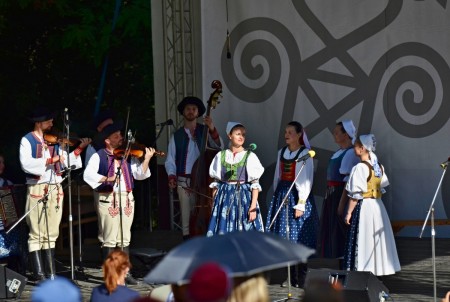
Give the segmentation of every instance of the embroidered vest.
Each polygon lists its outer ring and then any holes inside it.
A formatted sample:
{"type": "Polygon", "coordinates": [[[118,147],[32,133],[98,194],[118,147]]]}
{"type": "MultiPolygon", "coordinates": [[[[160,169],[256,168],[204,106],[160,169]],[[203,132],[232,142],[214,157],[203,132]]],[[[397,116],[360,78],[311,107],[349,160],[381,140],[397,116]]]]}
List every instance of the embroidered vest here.
{"type": "MultiPolygon", "coordinates": [[[[98,172],[101,175],[109,177],[114,176],[116,171],[114,161],[115,157],[111,154],[105,149],[100,149],[97,153],[99,156],[100,160],[98,172]]],[[[127,161],[122,161],[121,174],[125,182],[127,192],[131,192],[134,187],[134,180],[131,174],[131,164],[127,161]]],[[[99,192],[113,192],[113,188],[114,184],[113,182],[103,182],[96,190],[99,192]]]]}
{"type": "Polygon", "coordinates": [[[287,181],[294,181],[296,174],[296,160],[305,148],[304,146],[300,148],[294,158],[290,159],[285,159],[283,156],[287,147],[286,145],[281,151],[280,154],[280,180],[287,181]]]}
{"type": "MultiPolygon", "coordinates": [[[[382,197],[381,189],[381,177],[375,177],[374,173],[373,166],[366,162],[362,162],[367,165],[369,169],[369,175],[367,179],[367,192],[363,192],[363,198],[373,198],[377,199],[382,197]]],[[[384,173],[383,169],[381,173],[384,173]]]]}
{"type": "Polygon", "coordinates": [[[335,181],[344,182],[344,179],[346,175],[339,173],[340,165],[341,167],[342,160],[347,152],[354,147],[350,147],[344,151],[336,158],[330,159],[328,164],[327,171],[327,181],[335,181]]]}
{"type": "Polygon", "coordinates": [[[251,151],[247,151],[246,153],[239,163],[235,164],[231,164],[226,162],[225,160],[226,156],[226,150],[222,150],[221,153],[221,167],[222,165],[221,179],[224,181],[233,181],[246,182],[247,178],[246,164],[247,160],[248,157],[251,151]]]}
{"type": "MultiPolygon", "coordinates": [[[[174,133],[174,137],[176,149],[176,155],[175,160],[177,171],[177,175],[186,175],[186,166],[189,138],[188,134],[185,131],[184,127],[181,127],[174,133]]],[[[203,130],[205,126],[197,123],[194,133],[194,138],[196,142],[199,149],[200,150],[203,143],[203,137],[202,139],[203,130]]]]}
{"type": "MultiPolygon", "coordinates": [[[[42,143],[38,137],[32,132],[31,132],[24,136],[30,142],[32,154],[33,159],[34,158],[42,158],[43,156],[43,148],[42,143]]],[[[52,145],[48,146],[48,149],[50,153],[51,158],[52,157],[59,154],[59,146],[57,143],[56,145],[52,145]]],[[[61,175],[61,162],[60,164],[59,162],[54,164],[55,172],[57,175],[61,175]]],[[[40,176],[27,173],[26,172],[26,177],[29,178],[38,179],[41,177],[40,176]]]]}

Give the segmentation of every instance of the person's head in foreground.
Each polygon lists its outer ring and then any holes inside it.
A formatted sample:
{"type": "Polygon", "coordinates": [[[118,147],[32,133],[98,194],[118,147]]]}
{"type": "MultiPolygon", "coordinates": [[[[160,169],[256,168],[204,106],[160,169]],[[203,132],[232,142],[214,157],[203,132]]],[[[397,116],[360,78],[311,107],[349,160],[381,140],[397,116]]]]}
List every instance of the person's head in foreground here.
{"type": "Polygon", "coordinates": [[[54,280],[48,279],[36,286],[31,295],[31,302],[60,302],[62,301],[67,302],[82,302],[82,297],[80,291],[80,289],[67,279],[62,277],[56,277],[54,280]]]}
{"type": "Polygon", "coordinates": [[[118,285],[125,285],[125,278],[131,267],[131,264],[128,255],[124,251],[120,250],[115,250],[110,253],[104,262],[102,267],[103,269],[103,275],[106,287],[109,293],[112,293],[116,289],[118,285]]]}
{"type": "Polygon", "coordinates": [[[228,269],[216,263],[208,262],[197,268],[193,273],[190,280],[187,291],[187,301],[194,302],[265,302],[269,301],[269,296],[266,281],[262,274],[250,276],[232,278],[228,269]]]}

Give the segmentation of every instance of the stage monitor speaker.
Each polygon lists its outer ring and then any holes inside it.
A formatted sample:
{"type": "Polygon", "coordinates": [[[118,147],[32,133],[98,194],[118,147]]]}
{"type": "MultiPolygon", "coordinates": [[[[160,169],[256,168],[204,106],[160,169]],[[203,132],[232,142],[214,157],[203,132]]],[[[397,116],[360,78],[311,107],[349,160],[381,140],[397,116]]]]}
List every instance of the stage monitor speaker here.
{"type": "Polygon", "coordinates": [[[0,299],[4,299],[19,298],[21,294],[25,287],[27,280],[27,278],[3,265],[0,265],[0,299]]]}
{"type": "Polygon", "coordinates": [[[333,283],[340,282],[343,288],[344,302],[352,302],[356,301],[361,302],[367,302],[384,301],[389,293],[389,291],[381,281],[379,281],[377,277],[370,272],[349,271],[339,270],[333,270],[309,269],[305,281],[305,288],[308,289],[308,285],[311,280],[321,280],[333,283]]]}

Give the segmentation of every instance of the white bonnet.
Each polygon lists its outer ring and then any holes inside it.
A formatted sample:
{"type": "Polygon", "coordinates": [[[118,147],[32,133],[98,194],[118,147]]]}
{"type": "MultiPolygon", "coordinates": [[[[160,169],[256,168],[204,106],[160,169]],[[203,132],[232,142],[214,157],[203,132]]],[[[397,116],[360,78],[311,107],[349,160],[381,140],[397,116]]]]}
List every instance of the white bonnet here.
{"type": "Polygon", "coordinates": [[[359,138],[363,146],[370,152],[374,152],[376,149],[376,140],[374,135],[372,134],[369,134],[365,135],[360,135],[359,138]]]}
{"type": "Polygon", "coordinates": [[[352,121],[353,120],[343,120],[342,123],[344,128],[346,132],[352,139],[355,138],[356,134],[356,129],[352,121]]]}
{"type": "Polygon", "coordinates": [[[243,126],[242,123],[238,122],[231,122],[231,121],[227,123],[226,130],[227,135],[230,134],[231,131],[234,127],[239,125],[243,126]]]}

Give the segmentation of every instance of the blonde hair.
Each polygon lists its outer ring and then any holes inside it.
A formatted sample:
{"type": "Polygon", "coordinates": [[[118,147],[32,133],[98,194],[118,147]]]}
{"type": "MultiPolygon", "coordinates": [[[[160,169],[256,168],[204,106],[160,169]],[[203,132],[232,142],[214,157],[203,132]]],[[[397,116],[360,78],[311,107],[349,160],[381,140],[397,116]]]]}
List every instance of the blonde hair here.
{"type": "Polygon", "coordinates": [[[127,268],[131,268],[131,264],[129,258],[127,254],[121,250],[115,250],[110,253],[104,262],[102,266],[103,270],[103,276],[105,283],[107,289],[110,294],[117,288],[117,283],[121,275],[127,268]]]}
{"type": "Polygon", "coordinates": [[[228,302],[269,302],[269,294],[266,280],[262,274],[258,274],[250,277],[242,277],[234,278],[234,287],[227,301],[228,302]]]}

